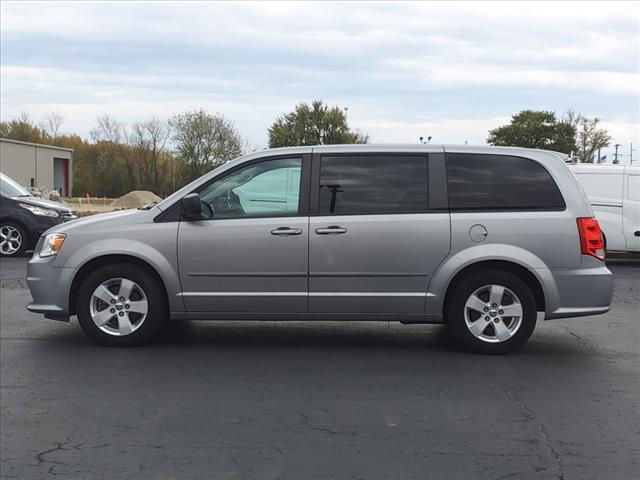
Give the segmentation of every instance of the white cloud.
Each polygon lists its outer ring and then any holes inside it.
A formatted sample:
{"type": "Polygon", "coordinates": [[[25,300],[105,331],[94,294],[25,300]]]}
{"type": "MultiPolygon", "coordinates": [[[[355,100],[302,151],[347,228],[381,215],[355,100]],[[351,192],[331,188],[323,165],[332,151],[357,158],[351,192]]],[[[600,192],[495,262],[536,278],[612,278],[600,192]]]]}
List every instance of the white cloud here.
{"type": "Polygon", "coordinates": [[[613,94],[632,95],[637,94],[640,83],[640,76],[638,72],[632,73],[604,71],[571,71],[522,69],[518,67],[509,67],[497,65],[459,64],[452,65],[440,64],[425,60],[401,60],[390,63],[393,69],[399,67],[423,76],[430,81],[437,84],[445,84],[450,87],[461,88],[486,85],[497,86],[546,87],[558,90],[592,92],[602,94],[613,94]]]}

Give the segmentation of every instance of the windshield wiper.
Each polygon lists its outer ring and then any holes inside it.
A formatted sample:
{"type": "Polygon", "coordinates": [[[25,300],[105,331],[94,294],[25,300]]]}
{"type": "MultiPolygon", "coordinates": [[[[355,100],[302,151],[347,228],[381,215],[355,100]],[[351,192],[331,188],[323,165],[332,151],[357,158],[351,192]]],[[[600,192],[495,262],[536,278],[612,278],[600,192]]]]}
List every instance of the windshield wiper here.
{"type": "Polygon", "coordinates": [[[155,201],[148,204],[138,208],[138,210],[148,210],[155,206],[158,202],[155,202],[155,201]]]}

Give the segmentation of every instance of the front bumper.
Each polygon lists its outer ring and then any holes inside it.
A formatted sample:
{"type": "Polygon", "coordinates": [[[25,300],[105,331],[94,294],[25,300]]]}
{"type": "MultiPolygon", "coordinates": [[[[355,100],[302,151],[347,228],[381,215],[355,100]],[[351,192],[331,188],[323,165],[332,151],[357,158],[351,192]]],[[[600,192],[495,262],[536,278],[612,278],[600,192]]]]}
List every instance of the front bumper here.
{"type": "Polygon", "coordinates": [[[551,305],[547,305],[546,319],[552,319],[583,316],[603,314],[609,311],[612,299],[614,284],[614,278],[612,273],[602,262],[590,257],[583,256],[582,266],[577,269],[553,269],[552,273],[557,291],[555,296],[557,300],[551,305]]]}
{"type": "Polygon", "coordinates": [[[75,268],[54,267],[55,256],[42,258],[36,252],[27,264],[27,281],[33,300],[26,308],[31,312],[44,314],[46,318],[65,321],[69,320],[69,294],[75,268]]]}

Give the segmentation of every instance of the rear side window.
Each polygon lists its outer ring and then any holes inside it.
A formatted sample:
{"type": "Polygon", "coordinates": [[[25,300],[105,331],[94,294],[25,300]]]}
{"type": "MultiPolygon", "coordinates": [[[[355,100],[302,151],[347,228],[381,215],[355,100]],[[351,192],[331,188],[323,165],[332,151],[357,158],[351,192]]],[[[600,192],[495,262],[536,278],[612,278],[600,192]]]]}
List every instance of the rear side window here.
{"type": "Polygon", "coordinates": [[[325,156],[320,160],[319,213],[323,215],[418,213],[428,211],[427,184],[427,156],[393,155],[363,155],[361,156],[325,156]]]}
{"type": "Polygon", "coordinates": [[[532,160],[521,157],[498,155],[453,153],[446,155],[449,203],[450,210],[490,210],[494,211],[507,210],[563,210],[566,204],[554,180],[543,166],[532,160]]]}

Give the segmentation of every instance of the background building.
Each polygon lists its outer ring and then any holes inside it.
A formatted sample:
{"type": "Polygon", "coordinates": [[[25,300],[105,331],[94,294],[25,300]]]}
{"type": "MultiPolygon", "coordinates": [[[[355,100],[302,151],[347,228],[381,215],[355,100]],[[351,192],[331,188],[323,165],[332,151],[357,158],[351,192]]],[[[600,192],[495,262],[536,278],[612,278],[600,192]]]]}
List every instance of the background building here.
{"type": "Polygon", "coordinates": [[[71,149],[47,145],[24,142],[6,139],[0,139],[0,171],[12,178],[26,188],[43,186],[49,190],[56,190],[63,196],[72,196],[72,172],[73,150],[71,149]]]}

